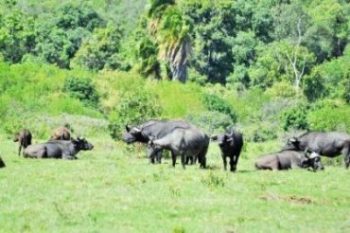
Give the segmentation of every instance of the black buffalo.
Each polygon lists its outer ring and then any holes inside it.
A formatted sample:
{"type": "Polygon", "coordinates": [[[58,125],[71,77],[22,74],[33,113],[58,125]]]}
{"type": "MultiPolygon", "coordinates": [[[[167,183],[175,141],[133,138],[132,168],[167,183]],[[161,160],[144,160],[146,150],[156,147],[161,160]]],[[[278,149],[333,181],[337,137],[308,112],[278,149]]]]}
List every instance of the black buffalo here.
{"type": "Polygon", "coordinates": [[[171,151],[172,159],[172,164],[175,168],[176,160],[176,156],[181,156],[181,163],[184,169],[185,168],[186,160],[189,156],[193,158],[198,159],[201,168],[206,168],[206,154],[208,149],[209,143],[209,138],[206,134],[195,127],[191,126],[190,128],[176,128],[172,130],[173,131],[160,139],[152,140],[149,143],[150,152],[149,156],[152,157],[156,153],[161,150],[166,149],[171,151]]]}
{"type": "Polygon", "coordinates": [[[231,129],[229,131],[224,133],[217,136],[213,136],[212,139],[218,141],[218,144],[220,148],[224,166],[224,169],[227,170],[227,157],[230,158],[230,171],[235,172],[237,167],[237,165],[239,158],[243,145],[243,137],[241,133],[235,130],[231,129]]]}
{"type": "Polygon", "coordinates": [[[0,168],[6,167],[5,166],[5,164],[1,157],[0,158],[0,168]]]}
{"type": "Polygon", "coordinates": [[[31,132],[27,129],[22,129],[22,130],[15,134],[13,141],[19,143],[18,156],[20,156],[21,150],[23,147],[24,149],[28,146],[32,144],[32,136],[31,132]]]}
{"type": "Polygon", "coordinates": [[[92,150],[94,146],[85,139],[74,139],[70,141],[62,140],[51,140],[45,143],[37,144],[29,146],[24,150],[24,157],[33,158],[55,158],[59,159],[59,158],[72,160],[73,159],[77,159],[76,154],[81,150],[92,150]]]}
{"type": "Polygon", "coordinates": [[[350,135],[345,133],[337,132],[307,132],[297,137],[293,137],[288,139],[287,143],[284,147],[284,149],[300,151],[311,151],[321,155],[322,156],[331,157],[335,157],[343,153],[346,168],[348,168],[350,164],[350,135]]]}
{"type": "Polygon", "coordinates": [[[323,166],[321,162],[320,156],[314,152],[310,154],[291,150],[284,150],[279,152],[266,155],[259,158],[258,159],[255,164],[255,167],[260,170],[285,170],[297,168],[312,168],[314,171],[323,169],[323,166]]]}
{"type": "MultiPolygon", "coordinates": [[[[123,140],[128,144],[136,142],[147,143],[152,139],[154,140],[162,138],[173,131],[176,128],[190,128],[191,126],[190,124],[184,121],[180,120],[150,120],[140,125],[131,127],[126,125],[126,131],[123,136],[123,140]]],[[[151,163],[155,163],[155,161],[161,163],[161,150],[156,153],[151,153],[150,159],[151,163]]]]}

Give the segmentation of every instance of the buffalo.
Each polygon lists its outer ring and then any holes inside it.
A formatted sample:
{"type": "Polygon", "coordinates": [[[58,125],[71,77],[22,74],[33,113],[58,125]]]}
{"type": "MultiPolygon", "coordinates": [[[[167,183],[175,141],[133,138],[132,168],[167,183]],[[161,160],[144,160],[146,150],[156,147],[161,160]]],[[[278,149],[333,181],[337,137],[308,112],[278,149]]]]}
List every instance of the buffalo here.
{"type": "Polygon", "coordinates": [[[71,133],[69,129],[67,127],[63,126],[61,127],[59,127],[55,129],[50,139],[51,140],[69,140],[67,141],[71,140],[71,133]]]}
{"type": "Polygon", "coordinates": [[[230,131],[224,133],[217,136],[212,136],[211,138],[218,141],[218,144],[220,148],[224,166],[224,170],[227,170],[227,157],[230,158],[230,170],[231,172],[235,172],[237,167],[238,160],[243,146],[243,137],[241,133],[233,129],[228,130],[230,131]]]}
{"type": "Polygon", "coordinates": [[[171,151],[172,159],[172,166],[175,167],[176,162],[176,158],[178,155],[181,156],[181,163],[184,169],[185,167],[186,161],[189,156],[195,159],[199,158],[198,159],[201,168],[206,168],[206,154],[208,149],[209,143],[209,137],[204,133],[198,129],[193,126],[187,128],[174,128],[170,133],[163,137],[159,139],[149,141],[149,156],[152,157],[156,153],[161,150],[166,149],[171,151]]]}
{"type": "Polygon", "coordinates": [[[5,166],[5,164],[1,157],[0,158],[0,168],[6,167],[5,166]]]}
{"type": "Polygon", "coordinates": [[[284,149],[299,151],[311,151],[321,155],[322,156],[331,157],[335,157],[343,153],[346,168],[348,168],[350,164],[350,135],[345,133],[337,132],[307,132],[297,137],[293,137],[288,139],[287,143],[284,147],[284,149]]]}
{"type": "Polygon", "coordinates": [[[77,158],[75,155],[82,150],[92,150],[94,146],[85,139],[76,138],[70,141],[62,140],[51,140],[45,143],[37,144],[29,146],[24,150],[24,157],[31,158],[54,158],[59,159],[59,158],[72,160],[77,158]]]}
{"type": "Polygon", "coordinates": [[[32,136],[31,132],[27,129],[22,129],[22,130],[15,134],[14,137],[13,141],[19,143],[18,155],[19,157],[22,149],[23,147],[24,149],[28,146],[32,144],[32,136]]]}
{"type": "Polygon", "coordinates": [[[311,167],[314,171],[323,169],[323,166],[321,162],[320,156],[314,152],[309,155],[308,153],[295,151],[291,150],[283,150],[276,153],[269,154],[261,157],[255,162],[255,167],[260,170],[285,170],[297,168],[309,168],[311,167]]]}
{"type": "MultiPolygon", "coordinates": [[[[136,142],[147,143],[152,139],[158,139],[162,138],[172,132],[174,129],[179,128],[186,129],[192,126],[188,123],[181,120],[150,120],[140,125],[132,127],[126,125],[126,131],[123,136],[123,141],[129,144],[136,142]]],[[[162,151],[157,149],[157,153],[151,153],[150,160],[151,164],[156,162],[161,163],[161,155],[162,151]]]]}

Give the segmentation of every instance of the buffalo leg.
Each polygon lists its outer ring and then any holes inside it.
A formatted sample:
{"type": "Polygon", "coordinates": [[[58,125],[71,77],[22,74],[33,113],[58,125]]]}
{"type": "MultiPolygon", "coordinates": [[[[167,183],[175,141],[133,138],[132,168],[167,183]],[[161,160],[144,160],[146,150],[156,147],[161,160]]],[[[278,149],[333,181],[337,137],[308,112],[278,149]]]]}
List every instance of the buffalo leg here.
{"type": "Polygon", "coordinates": [[[21,151],[22,147],[22,145],[20,145],[19,148],[18,152],[18,156],[20,156],[21,151]]]}
{"type": "Polygon", "coordinates": [[[348,169],[350,164],[350,142],[345,142],[345,144],[341,153],[344,155],[344,160],[346,169],[348,169]]]}
{"type": "Polygon", "coordinates": [[[185,154],[181,154],[181,162],[183,169],[185,169],[186,159],[186,158],[185,154]]]}
{"type": "Polygon", "coordinates": [[[173,151],[171,152],[172,158],[172,166],[175,167],[176,163],[176,155],[173,151]]]}
{"type": "Polygon", "coordinates": [[[223,163],[225,172],[227,169],[227,159],[225,155],[222,155],[223,163]]]}
{"type": "Polygon", "coordinates": [[[346,169],[348,169],[350,164],[350,153],[349,153],[345,155],[344,160],[346,169]]]}
{"type": "Polygon", "coordinates": [[[157,163],[161,164],[162,155],[162,151],[158,151],[156,155],[156,159],[157,163]]]}
{"type": "Polygon", "coordinates": [[[231,172],[235,172],[236,171],[236,167],[235,156],[231,156],[230,159],[230,170],[231,172]]]}

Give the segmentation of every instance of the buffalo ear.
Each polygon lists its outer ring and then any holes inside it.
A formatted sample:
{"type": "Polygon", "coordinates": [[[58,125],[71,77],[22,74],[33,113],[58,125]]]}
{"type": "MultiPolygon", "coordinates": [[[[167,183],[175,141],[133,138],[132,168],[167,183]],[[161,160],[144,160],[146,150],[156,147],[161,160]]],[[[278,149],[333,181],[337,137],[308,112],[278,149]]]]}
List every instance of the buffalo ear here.
{"type": "Polygon", "coordinates": [[[126,125],[125,124],[125,128],[128,133],[130,130],[130,126],[126,125]]]}

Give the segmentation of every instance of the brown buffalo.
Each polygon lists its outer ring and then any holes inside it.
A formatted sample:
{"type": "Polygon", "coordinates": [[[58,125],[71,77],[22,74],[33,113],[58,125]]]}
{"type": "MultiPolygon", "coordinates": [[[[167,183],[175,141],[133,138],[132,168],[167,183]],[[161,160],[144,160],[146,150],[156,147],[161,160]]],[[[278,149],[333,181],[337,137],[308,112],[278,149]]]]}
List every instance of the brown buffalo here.
{"type": "Polygon", "coordinates": [[[53,140],[71,140],[71,134],[70,130],[66,127],[59,127],[56,129],[55,130],[50,139],[53,140]]]}
{"type": "Polygon", "coordinates": [[[32,141],[32,136],[31,132],[27,129],[22,129],[22,130],[15,134],[13,141],[15,142],[19,142],[19,147],[18,154],[20,157],[21,150],[23,146],[24,150],[27,146],[31,145],[32,141]]]}

